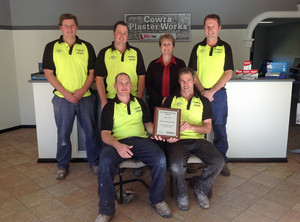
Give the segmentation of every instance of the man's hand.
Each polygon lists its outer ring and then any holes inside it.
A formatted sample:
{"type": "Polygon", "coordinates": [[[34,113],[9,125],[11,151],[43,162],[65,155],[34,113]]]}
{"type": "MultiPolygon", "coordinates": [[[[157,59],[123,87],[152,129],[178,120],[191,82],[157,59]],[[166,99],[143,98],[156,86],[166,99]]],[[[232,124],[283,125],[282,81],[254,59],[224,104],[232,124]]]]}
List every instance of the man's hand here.
{"type": "Polygon", "coordinates": [[[184,121],[180,123],[180,130],[181,132],[187,130],[192,130],[192,126],[187,122],[184,121]]]}
{"type": "Polygon", "coordinates": [[[115,147],[117,151],[122,158],[130,158],[134,155],[133,154],[130,149],[134,146],[130,146],[126,144],[119,143],[117,147],[115,147]]]}
{"type": "Polygon", "coordinates": [[[73,96],[78,100],[79,100],[83,97],[86,92],[86,91],[81,88],[81,89],[76,90],[73,92],[73,96]]]}
{"type": "Polygon", "coordinates": [[[78,99],[71,93],[67,92],[64,96],[65,99],[71,103],[78,103],[78,99]]]}
{"type": "Polygon", "coordinates": [[[201,93],[202,95],[202,96],[206,97],[211,103],[214,99],[213,96],[215,92],[214,92],[211,90],[206,90],[201,93]]]}

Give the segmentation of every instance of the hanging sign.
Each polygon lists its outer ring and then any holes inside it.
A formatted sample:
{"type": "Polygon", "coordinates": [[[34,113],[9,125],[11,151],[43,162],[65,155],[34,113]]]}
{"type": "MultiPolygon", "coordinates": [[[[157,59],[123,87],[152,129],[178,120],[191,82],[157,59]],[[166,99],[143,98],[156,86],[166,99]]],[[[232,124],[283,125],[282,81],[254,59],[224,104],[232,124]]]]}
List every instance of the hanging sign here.
{"type": "Polygon", "coordinates": [[[184,14],[125,14],[124,17],[126,23],[127,23],[129,30],[129,35],[128,40],[143,41],[158,41],[161,35],[168,33],[173,35],[176,41],[190,41],[191,19],[191,13],[186,13],[184,14]]]}

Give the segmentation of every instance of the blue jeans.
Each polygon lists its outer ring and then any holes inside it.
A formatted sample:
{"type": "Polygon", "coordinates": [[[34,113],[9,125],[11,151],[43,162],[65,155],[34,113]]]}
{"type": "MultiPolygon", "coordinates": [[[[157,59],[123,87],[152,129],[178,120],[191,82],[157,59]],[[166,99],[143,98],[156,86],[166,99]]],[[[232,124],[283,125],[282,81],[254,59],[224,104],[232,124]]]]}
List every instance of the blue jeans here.
{"type": "Polygon", "coordinates": [[[85,142],[87,157],[87,159],[90,165],[98,165],[100,152],[99,139],[97,135],[96,124],[96,120],[95,99],[94,95],[84,97],[76,103],[71,103],[64,98],[59,97],[55,95],[52,100],[54,108],[54,115],[57,128],[58,139],[57,144],[57,151],[56,158],[58,163],[57,165],[59,169],[65,169],[69,168],[69,162],[71,158],[72,145],[71,144],[70,137],[73,127],[75,116],[77,116],[79,123],[82,128],[85,135],[85,142]]]}
{"type": "Polygon", "coordinates": [[[214,135],[214,139],[213,143],[215,146],[223,156],[225,160],[226,163],[228,159],[226,155],[228,149],[228,145],[226,129],[227,120],[228,112],[227,99],[227,95],[226,90],[222,89],[221,89],[214,94],[214,101],[211,102],[213,116],[212,119],[212,124],[214,135]]]}
{"type": "MultiPolygon", "coordinates": [[[[133,137],[123,139],[118,142],[125,144],[134,146],[130,149],[133,153],[133,157],[141,161],[147,165],[151,173],[152,180],[149,188],[150,196],[150,203],[155,204],[165,200],[163,195],[166,184],[165,172],[166,174],[166,160],[165,156],[163,152],[151,139],[147,138],[133,137]]],[[[116,194],[113,182],[118,167],[120,163],[126,160],[120,156],[114,147],[104,144],[101,150],[100,159],[99,169],[98,174],[98,194],[100,199],[99,202],[99,214],[109,215],[110,216],[114,215],[115,211],[115,202],[116,194]]]]}
{"type": "Polygon", "coordinates": [[[220,172],[224,165],[224,159],[212,143],[204,139],[183,139],[173,143],[167,144],[167,158],[171,173],[172,176],[176,185],[177,193],[178,196],[181,197],[187,193],[186,181],[185,180],[185,175],[187,167],[187,162],[189,157],[191,153],[195,155],[201,159],[205,164],[205,166],[201,175],[202,176],[197,177],[197,181],[194,188],[201,192],[207,194],[211,188],[217,176],[220,172]]]}

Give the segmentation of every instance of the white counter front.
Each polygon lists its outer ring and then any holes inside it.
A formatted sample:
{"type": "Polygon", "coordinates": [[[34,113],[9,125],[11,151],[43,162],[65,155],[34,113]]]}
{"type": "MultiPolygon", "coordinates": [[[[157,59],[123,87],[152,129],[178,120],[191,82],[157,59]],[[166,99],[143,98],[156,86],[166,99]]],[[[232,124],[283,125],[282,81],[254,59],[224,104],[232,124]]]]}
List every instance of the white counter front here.
{"type": "Polygon", "coordinates": [[[289,123],[291,100],[292,86],[293,80],[289,79],[278,80],[280,79],[272,80],[262,79],[260,80],[232,80],[227,83],[228,105],[229,112],[228,117],[227,130],[229,146],[228,155],[229,159],[234,160],[258,159],[286,160],[289,123]]]}
{"type": "MultiPolygon", "coordinates": [[[[286,156],[290,110],[292,86],[293,80],[288,79],[282,80],[270,80],[263,79],[259,80],[230,80],[226,85],[228,97],[228,103],[229,113],[227,127],[229,149],[227,155],[231,161],[237,160],[241,161],[245,160],[280,161],[286,161],[286,156]]],[[[56,145],[57,137],[52,104],[51,100],[53,96],[53,88],[47,81],[31,80],[33,88],[37,129],[38,149],[39,160],[48,159],[55,159],[56,155],[56,145]]],[[[73,131],[71,138],[73,148],[72,153],[72,158],[86,158],[86,151],[78,151],[78,145],[77,124],[75,120],[73,131]]],[[[212,135],[208,135],[208,139],[211,140],[212,135]]]]}

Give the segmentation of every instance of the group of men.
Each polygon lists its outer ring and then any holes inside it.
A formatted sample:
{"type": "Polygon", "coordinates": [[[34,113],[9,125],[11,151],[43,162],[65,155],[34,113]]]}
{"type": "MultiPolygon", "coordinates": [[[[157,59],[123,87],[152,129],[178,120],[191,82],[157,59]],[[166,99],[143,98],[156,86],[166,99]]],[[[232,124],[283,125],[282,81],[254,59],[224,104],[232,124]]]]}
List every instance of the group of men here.
{"type": "Polygon", "coordinates": [[[224,86],[231,77],[233,68],[231,47],[219,38],[218,34],[221,28],[221,23],[218,15],[212,14],[205,17],[204,22],[205,39],[194,47],[190,58],[189,67],[180,69],[178,75],[180,90],[165,100],[164,107],[181,109],[180,140],[172,138],[166,140],[166,153],[157,145],[156,140],[163,140],[159,137],[149,138],[153,131],[153,125],[143,98],[145,83],[145,67],[142,55],[139,49],[128,44],[128,25],[122,21],[116,23],[113,30],[114,40],[112,44],[100,50],[97,59],[93,48],[91,44],[77,37],[78,23],[76,16],[69,14],[62,14],[59,20],[59,24],[62,35],[59,39],[51,42],[46,45],[43,58],[43,67],[45,75],[55,89],[52,101],[53,105],[58,137],[57,146],[57,155],[58,169],[56,179],[65,179],[68,173],[71,150],[70,136],[76,115],[85,135],[85,141],[88,161],[94,174],[98,174],[99,214],[96,221],[101,222],[110,221],[115,213],[115,191],[113,181],[119,164],[129,158],[135,158],[145,163],[149,168],[152,179],[149,189],[150,195],[150,203],[162,217],[171,217],[172,213],[163,196],[166,183],[166,174],[167,162],[177,188],[177,205],[182,210],[188,210],[190,205],[185,177],[188,157],[192,153],[199,157],[206,164],[200,177],[196,177],[193,185],[194,193],[201,208],[205,209],[209,208],[209,200],[207,195],[211,189],[214,181],[218,174],[229,175],[230,171],[225,164],[227,160],[226,153],[228,147],[226,131],[227,109],[227,98],[224,86]],[[95,78],[102,109],[101,116],[101,136],[103,143],[100,155],[100,149],[96,126],[95,97],[89,90],[95,78]],[[213,127],[214,134],[214,145],[205,140],[205,134],[209,133],[213,127]]]}

